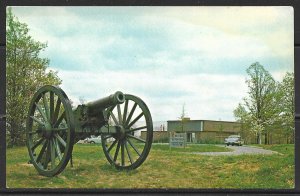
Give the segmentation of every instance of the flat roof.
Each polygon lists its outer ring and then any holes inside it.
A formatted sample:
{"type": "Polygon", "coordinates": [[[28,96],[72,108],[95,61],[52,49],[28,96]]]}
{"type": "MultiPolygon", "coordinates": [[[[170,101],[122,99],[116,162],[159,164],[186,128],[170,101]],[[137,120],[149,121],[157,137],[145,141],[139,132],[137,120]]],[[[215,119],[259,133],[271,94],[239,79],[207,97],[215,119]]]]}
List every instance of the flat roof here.
{"type": "MultiPolygon", "coordinates": [[[[192,121],[196,122],[194,121],[203,121],[218,122],[222,122],[235,123],[239,123],[241,122],[233,121],[224,121],[220,120],[222,121],[216,120],[186,120],[185,122],[192,121]]],[[[181,122],[181,120],[169,120],[166,122],[181,122]]]]}

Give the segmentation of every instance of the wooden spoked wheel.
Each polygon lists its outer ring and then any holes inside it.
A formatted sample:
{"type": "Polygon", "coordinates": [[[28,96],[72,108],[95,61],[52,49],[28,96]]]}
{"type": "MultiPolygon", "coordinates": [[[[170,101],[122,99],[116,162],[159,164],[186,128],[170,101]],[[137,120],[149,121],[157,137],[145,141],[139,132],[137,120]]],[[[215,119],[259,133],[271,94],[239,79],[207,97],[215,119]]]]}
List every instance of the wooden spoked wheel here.
{"type": "Polygon", "coordinates": [[[70,102],[66,94],[60,88],[48,85],[41,87],[35,94],[30,104],[26,127],[27,147],[31,161],[34,166],[41,175],[48,176],[53,176],[59,174],[67,165],[72,153],[74,138],[74,120],[70,102]]]}
{"type": "Polygon", "coordinates": [[[108,161],[118,169],[134,169],[140,166],[144,162],[148,155],[151,148],[152,141],[153,137],[153,127],[152,118],[149,110],[146,104],[139,98],[135,96],[131,95],[125,94],[125,101],[123,104],[119,104],[113,107],[108,108],[107,112],[108,114],[109,125],[117,127],[117,132],[112,134],[102,134],[102,145],[104,153],[108,161]]]}

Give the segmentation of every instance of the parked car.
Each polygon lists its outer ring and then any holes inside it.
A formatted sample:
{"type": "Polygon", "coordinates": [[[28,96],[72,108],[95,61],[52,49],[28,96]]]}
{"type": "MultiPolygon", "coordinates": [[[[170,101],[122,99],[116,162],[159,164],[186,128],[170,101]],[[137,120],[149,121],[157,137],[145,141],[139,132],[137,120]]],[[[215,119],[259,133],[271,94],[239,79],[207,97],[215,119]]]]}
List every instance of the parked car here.
{"type": "Polygon", "coordinates": [[[225,138],[225,143],[227,146],[232,145],[232,146],[235,145],[242,146],[244,144],[244,140],[240,138],[242,137],[238,135],[231,135],[227,138],[225,138]]]}
{"type": "Polygon", "coordinates": [[[101,136],[99,135],[100,136],[95,136],[93,135],[89,137],[84,140],[86,144],[87,143],[93,144],[97,144],[101,143],[101,136]]]}
{"type": "Polygon", "coordinates": [[[84,140],[80,140],[76,143],[79,144],[83,144],[87,142],[84,140]]]}

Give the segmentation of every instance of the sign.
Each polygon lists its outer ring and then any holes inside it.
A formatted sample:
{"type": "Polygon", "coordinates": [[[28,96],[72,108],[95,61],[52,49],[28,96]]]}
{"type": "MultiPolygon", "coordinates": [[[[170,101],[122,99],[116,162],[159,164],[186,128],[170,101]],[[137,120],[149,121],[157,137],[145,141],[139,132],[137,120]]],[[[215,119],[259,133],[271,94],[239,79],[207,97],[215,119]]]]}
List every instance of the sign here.
{"type": "Polygon", "coordinates": [[[170,138],[170,142],[169,140],[170,147],[185,147],[186,145],[186,133],[171,133],[170,138]]]}

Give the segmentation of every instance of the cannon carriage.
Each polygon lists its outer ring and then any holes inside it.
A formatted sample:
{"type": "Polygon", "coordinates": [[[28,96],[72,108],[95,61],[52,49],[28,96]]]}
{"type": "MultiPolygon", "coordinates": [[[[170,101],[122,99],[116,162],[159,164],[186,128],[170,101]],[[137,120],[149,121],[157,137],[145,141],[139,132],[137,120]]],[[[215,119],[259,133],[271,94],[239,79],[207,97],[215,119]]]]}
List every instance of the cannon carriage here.
{"type": "Polygon", "coordinates": [[[138,97],[133,95],[125,94],[119,91],[107,97],[85,104],[80,105],[72,109],[70,101],[64,91],[58,87],[47,85],[40,88],[34,95],[30,104],[26,126],[26,130],[27,146],[31,162],[40,174],[46,176],[53,176],[62,172],[68,163],[72,155],[73,145],[80,140],[92,135],[101,135],[101,142],[104,154],[109,163],[119,169],[124,169],[128,170],[137,168],[144,162],[148,155],[151,148],[153,133],[153,126],[151,114],[146,104],[138,97]],[[145,131],[146,135],[143,139],[137,134],[141,131],[145,131]]]}

